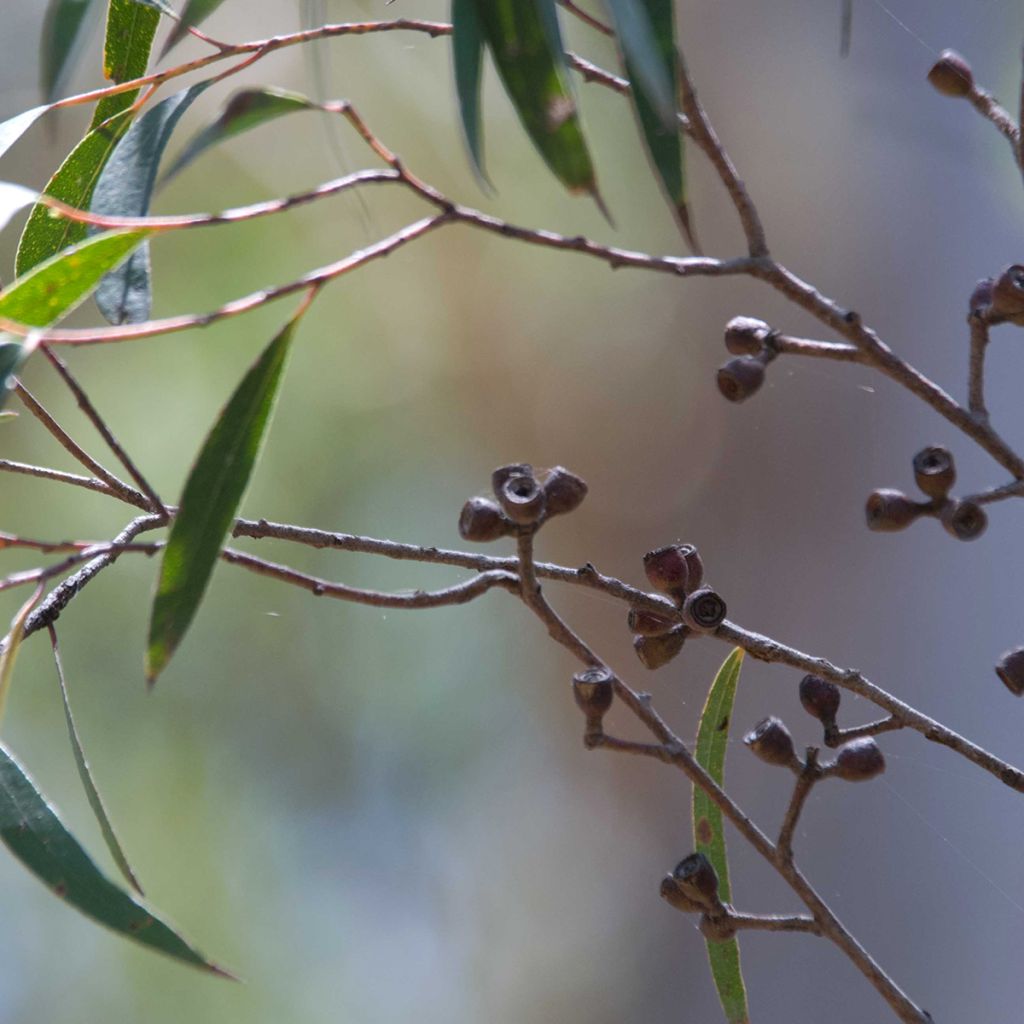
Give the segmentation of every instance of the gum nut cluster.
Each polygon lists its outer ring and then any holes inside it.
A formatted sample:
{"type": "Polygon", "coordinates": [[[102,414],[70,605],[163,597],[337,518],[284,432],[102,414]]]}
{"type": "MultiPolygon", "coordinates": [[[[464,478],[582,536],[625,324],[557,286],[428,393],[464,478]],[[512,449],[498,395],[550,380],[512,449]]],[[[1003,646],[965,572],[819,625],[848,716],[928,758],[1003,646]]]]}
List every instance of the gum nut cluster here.
{"type": "Polygon", "coordinates": [[[488,542],[517,533],[522,529],[535,529],[550,516],[571,513],[583,502],[588,490],[585,481],[561,466],[536,471],[529,464],[519,463],[498,467],[492,474],[493,498],[477,496],[469,499],[462,508],[459,519],[459,535],[467,541],[488,542]]]}
{"type": "Polygon", "coordinates": [[[716,383],[723,397],[732,402],[742,402],[758,391],[765,380],[765,366],[776,356],[771,341],[775,333],[765,321],[745,316],[736,316],[727,323],[724,334],[725,347],[735,356],[717,370],[716,383]]]}
{"type": "Polygon", "coordinates": [[[651,585],[671,600],[677,610],[676,615],[662,614],[640,607],[631,608],[626,622],[633,635],[634,650],[644,666],[652,670],[662,667],[675,657],[690,634],[714,632],[726,617],[726,604],[717,592],[704,584],[704,567],[700,554],[692,544],[673,544],[647,552],[643,559],[645,572],[651,585]]]}
{"type": "Polygon", "coordinates": [[[987,526],[987,516],[982,506],[971,499],[955,499],[950,492],[956,480],[955,464],[951,452],[943,446],[929,446],[918,451],[912,460],[915,483],[928,500],[916,501],[897,489],[878,489],[867,498],[865,511],[868,528],[874,531],[890,532],[904,529],[921,516],[936,516],[944,528],[956,539],[965,541],[975,539],[982,534],[987,526]]]}

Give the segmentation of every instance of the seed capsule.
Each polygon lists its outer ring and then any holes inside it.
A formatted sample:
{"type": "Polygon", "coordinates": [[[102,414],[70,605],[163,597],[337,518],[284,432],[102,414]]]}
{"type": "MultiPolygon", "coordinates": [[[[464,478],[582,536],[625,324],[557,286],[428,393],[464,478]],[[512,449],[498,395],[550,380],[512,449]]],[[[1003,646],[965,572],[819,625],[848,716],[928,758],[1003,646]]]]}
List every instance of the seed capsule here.
{"type": "Polygon", "coordinates": [[[674,876],[670,874],[663,878],[660,887],[660,896],[676,909],[690,913],[701,913],[706,909],[703,905],[693,900],[683,892],[674,876]]]}
{"type": "Polygon", "coordinates": [[[990,309],[992,303],[994,284],[993,278],[986,278],[978,281],[969,299],[969,314],[974,315],[982,315],[990,309]]]}
{"type": "Polygon", "coordinates": [[[718,876],[713,866],[703,853],[696,852],[689,855],[678,863],[672,874],[682,893],[693,901],[708,909],[717,909],[720,905],[718,876]]]}
{"type": "Polygon", "coordinates": [[[583,479],[558,465],[546,471],[543,481],[547,515],[567,514],[578,508],[588,493],[588,486],[583,479]]]}
{"type": "Polygon", "coordinates": [[[924,494],[931,498],[940,500],[946,498],[956,479],[955,465],[950,450],[941,446],[929,446],[918,452],[913,458],[913,469],[917,485],[924,494]]]}
{"type": "Polygon", "coordinates": [[[741,356],[728,361],[718,369],[716,379],[720,393],[728,400],[736,403],[744,401],[760,389],[765,379],[765,368],[762,362],[751,356],[741,356]]]}
{"type": "Polygon", "coordinates": [[[633,640],[634,649],[643,666],[650,670],[655,670],[667,664],[679,654],[689,633],[688,627],[680,624],[667,633],[656,636],[635,636],[633,640]]]}
{"type": "Polygon", "coordinates": [[[719,594],[711,588],[703,587],[689,594],[682,607],[682,616],[686,625],[696,632],[713,632],[725,619],[727,611],[726,604],[719,594]]]}
{"type": "Polygon", "coordinates": [[[491,478],[492,486],[495,496],[500,498],[501,490],[508,479],[514,476],[533,476],[533,469],[531,465],[523,463],[502,465],[493,470],[491,478]]]}
{"type": "Polygon", "coordinates": [[[838,750],[832,770],[833,774],[847,781],[865,781],[882,773],[885,769],[885,762],[882,752],[872,737],[862,737],[843,744],[838,750]]]}
{"type": "Polygon", "coordinates": [[[785,724],[775,716],[769,716],[760,721],[750,732],[745,735],[743,741],[757,757],[770,765],[795,767],[798,765],[793,740],[785,724]]]}
{"type": "Polygon", "coordinates": [[[868,528],[874,531],[883,531],[888,532],[902,530],[911,524],[922,512],[921,506],[899,491],[891,489],[880,489],[873,492],[867,499],[865,510],[868,528]]]}
{"type": "Polygon", "coordinates": [[[545,492],[532,474],[511,475],[504,480],[498,494],[498,500],[506,515],[514,522],[520,525],[531,525],[539,523],[545,515],[545,492]]]}
{"type": "Polygon", "coordinates": [[[661,591],[676,596],[684,594],[690,585],[689,565],[687,559],[687,545],[669,545],[647,552],[643,558],[645,573],[652,586],[661,591]]]}
{"type": "Polygon", "coordinates": [[[1003,654],[1000,660],[995,667],[996,673],[1012,694],[1018,697],[1024,695],[1024,648],[1017,648],[1003,654]]]}
{"type": "Polygon", "coordinates": [[[841,701],[841,692],[838,686],[818,676],[808,674],[802,678],[799,688],[799,695],[802,706],[810,715],[818,719],[824,726],[834,725],[841,701]]]}
{"type": "Polygon", "coordinates": [[[593,746],[593,741],[603,735],[603,718],[612,705],[614,697],[613,677],[606,668],[592,667],[574,675],[572,680],[573,694],[576,704],[584,714],[586,723],[585,727],[584,742],[587,746],[593,746]]]}
{"type": "Polygon", "coordinates": [[[985,530],[987,526],[987,515],[982,507],[973,501],[965,500],[954,500],[947,503],[940,513],[940,520],[945,529],[958,540],[967,541],[978,538],[985,530]]]}
{"type": "Polygon", "coordinates": [[[1007,318],[1018,324],[1024,323],[1024,266],[1017,264],[1005,268],[993,285],[991,309],[994,315],[1007,318]]]}
{"type": "Polygon", "coordinates": [[[948,48],[941,53],[939,59],[928,72],[927,79],[937,91],[946,96],[953,97],[962,97],[969,94],[974,85],[973,74],[970,66],[962,55],[948,48]]]}
{"type": "Polygon", "coordinates": [[[763,348],[766,340],[771,334],[771,327],[762,320],[744,316],[738,316],[733,318],[726,324],[724,336],[725,345],[729,352],[737,356],[758,354],[763,348]]]}
{"type": "Polygon", "coordinates": [[[506,535],[512,530],[512,525],[495,502],[483,497],[473,497],[466,502],[460,513],[458,529],[462,538],[468,541],[479,542],[491,542],[506,535]]]}
{"type": "Polygon", "coordinates": [[[646,637],[659,636],[668,632],[677,626],[678,622],[643,608],[631,607],[628,614],[627,623],[631,632],[646,637]]]}

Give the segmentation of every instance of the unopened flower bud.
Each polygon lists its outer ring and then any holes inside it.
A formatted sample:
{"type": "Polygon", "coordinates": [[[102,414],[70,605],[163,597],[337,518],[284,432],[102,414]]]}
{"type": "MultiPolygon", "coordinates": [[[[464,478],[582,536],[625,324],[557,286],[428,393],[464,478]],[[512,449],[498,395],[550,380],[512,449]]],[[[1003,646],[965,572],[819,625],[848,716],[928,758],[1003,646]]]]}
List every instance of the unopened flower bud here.
{"type": "Polygon", "coordinates": [[[495,502],[483,497],[473,497],[466,502],[460,513],[458,529],[461,537],[467,541],[488,542],[501,538],[509,533],[512,525],[495,502]]]}
{"type": "Polygon", "coordinates": [[[750,397],[759,390],[765,380],[765,367],[761,361],[751,356],[741,356],[728,361],[718,369],[716,379],[720,393],[729,401],[739,403],[750,397]]]}
{"type": "Polygon", "coordinates": [[[947,448],[940,446],[929,446],[918,452],[913,459],[913,469],[917,485],[924,494],[931,498],[940,500],[946,498],[956,479],[955,467],[952,455],[947,448]]]}
{"type": "Polygon", "coordinates": [[[711,632],[718,628],[725,619],[727,611],[725,602],[717,592],[707,587],[703,587],[689,594],[682,607],[683,621],[693,630],[699,632],[711,632]]]}
{"type": "Polygon", "coordinates": [[[954,500],[948,502],[940,513],[940,520],[944,528],[953,536],[959,540],[966,541],[976,539],[983,533],[987,526],[987,515],[982,507],[975,502],[967,500],[954,500]]]}
{"type": "Polygon", "coordinates": [[[772,332],[770,326],[762,320],[744,316],[735,316],[726,324],[724,336],[725,345],[729,352],[737,356],[758,354],[762,349],[766,340],[772,332]]]}
{"type": "Polygon", "coordinates": [[[588,493],[588,486],[583,479],[560,466],[548,469],[543,477],[543,485],[547,514],[552,515],[567,514],[577,509],[588,493]]]}
{"type": "Polygon", "coordinates": [[[645,573],[652,586],[661,591],[676,596],[681,596],[690,587],[689,566],[687,560],[687,545],[669,545],[647,552],[643,558],[645,573]]]}
{"type": "Polygon", "coordinates": [[[678,625],[668,632],[657,636],[647,636],[639,635],[634,637],[633,642],[634,649],[642,664],[648,669],[653,671],[667,664],[678,655],[682,648],[689,631],[685,625],[678,625]]]}
{"type": "Polygon", "coordinates": [[[947,49],[942,52],[938,60],[929,71],[927,76],[928,80],[937,91],[946,96],[953,97],[963,97],[969,94],[973,86],[973,73],[965,58],[954,50],[947,49]]]}
{"type": "Polygon", "coordinates": [[[1007,318],[1018,324],[1024,323],[1024,265],[1015,264],[1005,268],[993,284],[991,310],[994,315],[1007,318]]]}
{"type": "Polygon", "coordinates": [[[645,637],[658,636],[668,632],[678,625],[677,621],[640,607],[630,607],[627,620],[628,626],[631,632],[645,637]]]}
{"type": "Polygon", "coordinates": [[[718,876],[712,864],[703,853],[695,852],[680,861],[674,870],[672,875],[683,894],[706,909],[717,909],[720,905],[718,876]]]}
{"type": "Polygon", "coordinates": [[[838,686],[818,676],[808,674],[802,678],[799,688],[799,696],[801,704],[808,713],[819,720],[824,726],[834,725],[841,701],[841,692],[838,686]]]}
{"type": "Polygon", "coordinates": [[[575,674],[572,681],[574,699],[577,705],[584,714],[586,722],[584,741],[589,746],[593,740],[603,734],[603,718],[612,705],[614,697],[614,688],[613,677],[607,669],[599,667],[592,667],[575,674]]]}
{"type": "Polygon", "coordinates": [[[545,515],[545,494],[543,489],[531,473],[511,475],[505,479],[498,494],[498,500],[506,515],[514,522],[520,525],[531,525],[539,523],[545,515]]]}
{"type": "Polygon", "coordinates": [[[882,773],[885,769],[885,762],[882,752],[872,737],[861,737],[850,741],[839,747],[831,773],[847,781],[865,781],[882,773]]]}
{"type": "Polygon", "coordinates": [[[1005,652],[995,667],[996,673],[1012,694],[1018,697],[1024,695],[1024,647],[1005,652]]]}
{"type": "Polygon", "coordinates": [[[900,491],[891,489],[880,489],[875,491],[868,497],[865,509],[868,528],[874,531],[897,531],[906,528],[921,514],[922,507],[900,491]]]}
{"type": "Polygon", "coordinates": [[[796,767],[798,763],[792,738],[785,724],[775,716],[769,716],[760,721],[750,732],[745,735],[743,741],[757,757],[770,765],[796,767]]]}

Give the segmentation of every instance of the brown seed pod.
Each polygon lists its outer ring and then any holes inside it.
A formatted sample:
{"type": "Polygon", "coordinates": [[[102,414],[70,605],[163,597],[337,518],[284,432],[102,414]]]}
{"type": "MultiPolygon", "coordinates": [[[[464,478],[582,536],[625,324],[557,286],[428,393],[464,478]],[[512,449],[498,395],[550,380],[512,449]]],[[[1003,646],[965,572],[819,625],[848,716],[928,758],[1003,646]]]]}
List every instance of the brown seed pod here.
{"type": "Polygon", "coordinates": [[[686,562],[688,574],[688,581],[687,586],[690,591],[696,590],[701,586],[704,576],[704,563],[698,550],[693,544],[682,544],[679,548],[686,562]]]}
{"type": "Polygon", "coordinates": [[[874,531],[897,531],[906,528],[924,511],[919,504],[913,501],[900,491],[891,489],[878,489],[868,496],[865,509],[868,528],[874,531]]]}
{"type": "Polygon", "coordinates": [[[703,913],[705,909],[703,905],[693,900],[683,892],[674,876],[670,874],[663,878],[660,887],[660,896],[676,909],[689,913],[703,913]]]}
{"type": "Polygon", "coordinates": [[[633,606],[628,612],[627,623],[631,632],[645,637],[658,636],[668,632],[678,625],[678,622],[643,608],[633,606]]]}
{"type": "Polygon", "coordinates": [[[870,737],[862,737],[850,741],[839,747],[831,773],[847,781],[865,781],[882,773],[885,769],[885,762],[883,754],[874,739],[870,737]]]}
{"type": "Polygon", "coordinates": [[[689,633],[688,627],[680,624],[668,632],[657,636],[635,636],[633,640],[634,649],[642,664],[648,669],[653,671],[667,664],[679,654],[689,633]]]}
{"type": "Polygon", "coordinates": [[[718,876],[712,864],[703,853],[696,852],[689,855],[680,862],[673,871],[672,875],[683,894],[706,909],[717,909],[720,905],[718,876]]]}
{"type": "Polygon", "coordinates": [[[1010,692],[1018,697],[1024,695],[1024,646],[1004,653],[995,667],[995,671],[1010,692]]]}
{"type": "Polygon", "coordinates": [[[682,616],[686,625],[696,632],[712,632],[718,628],[725,619],[727,611],[725,602],[717,592],[708,587],[702,587],[689,594],[682,607],[682,616]]]}
{"type": "Polygon", "coordinates": [[[491,477],[492,488],[496,497],[500,498],[501,490],[508,479],[515,476],[533,476],[533,469],[531,465],[523,463],[517,463],[500,466],[493,470],[491,477]]]}
{"type": "Polygon", "coordinates": [[[716,380],[720,393],[728,400],[736,403],[744,401],[758,391],[764,383],[765,375],[765,365],[757,358],[750,356],[741,356],[728,361],[717,370],[716,380]]]}
{"type": "Polygon", "coordinates": [[[916,453],[913,459],[913,469],[917,485],[924,494],[933,499],[941,500],[946,498],[956,479],[955,465],[952,455],[948,449],[942,446],[929,446],[916,453]]]}
{"type": "Polygon", "coordinates": [[[583,479],[559,465],[546,471],[543,475],[543,487],[548,515],[557,515],[571,513],[582,503],[588,492],[588,486],[583,479]]]}
{"type": "Polygon", "coordinates": [[[759,759],[769,764],[779,766],[798,767],[793,740],[785,724],[775,716],[770,716],[763,719],[749,732],[744,736],[743,741],[759,759]]]}
{"type": "Polygon", "coordinates": [[[964,97],[970,93],[974,85],[973,74],[970,66],[962,55],[951,49],[942,51],[938,60],[929,71],[927,77],[931,85],[943,95],[951,97],[964,97]]]}
{"type": "Polygon", "coordinates": [[[574,675],[572,681],[573,694],[575,702],[585,716],[585,724],[584,742],[588,747],[594,745],[594,741],[603,735],[603,718],[612,705],[614,697],[614,685],[612,673],[603,667],[591,667],[574,675]]]}
{"type": "Polygon", "coordinates": [[[1014,264],[1004,269],[994,283],[992,291],[991,311],[996,316],[1008,319],[1019,324],[1024,322],[1024,265],[1014,264]]]}
{"type": "Polygon", "coordinates": [[[944,528],[958,540],[967,541],[978,538],[986,529],[988,520],[987,515],[982,506],[973,501],[965,500],[951,500],[945,505],[940,513],[940,520],[944,528]]]}
{"type": "Polygon", "coordinates": [[[725,328],[724,337],[725,345],[729,352],[736,356],[755,355],[761,352],[767,339],[772,333],[770,326],[762,320],[744,316],[737,316],[729,320],[725,328]]]}
{"type": "Polygon", "coordinates": [[[460,514],[458,528],[461,537],[467,541],[480,542],[490,542],[507,535],[514,528],[496,503],[489,499],[481,497],[472,497],[464,505],[460,514]]]}
{"type": "Polygon", "coordinates": [[[505,479],[498,494],[498,500],[507,517],[519,525],[537,525],[545,516],[545,492],[532,474],[510,475],[505,479]]]}
{"type": "Polygon", "coordinates": [[[676,596],[682,596],[691,585],[687,552],[688,545],[669,545],[647,552],[643,557],[645,573],[652,586],[661,591],[676,596]]]}
{"type": "Polygon", "coordinates": [[[800,681],[799,696],[801,704],[806,711],[826,726],[834,725],[841,701],[841,692],[838,686],[816,675],[808,674],[800,681]]]}
{"type": "Polygon", "coordinates": [[[986,278],[978,281],[969,299],[969,313],[973,316],[985,314],[990,308],[992,303],[994,284],[993,278],[986,278]]]}

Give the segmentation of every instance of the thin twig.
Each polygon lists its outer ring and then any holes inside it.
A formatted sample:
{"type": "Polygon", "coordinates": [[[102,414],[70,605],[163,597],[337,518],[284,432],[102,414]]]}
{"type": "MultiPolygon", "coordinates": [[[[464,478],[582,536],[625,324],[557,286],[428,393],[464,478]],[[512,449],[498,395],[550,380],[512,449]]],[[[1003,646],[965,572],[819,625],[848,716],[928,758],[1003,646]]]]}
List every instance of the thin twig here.
{"type": "Polygon", "coordinates": [[[817,750],[813,747],[809,747],[806,752],[806,758],[802,769],[796,780],[791,798],[781,826],[779,836],[776,842],[776,856],[782,861],[793,861],[792,840],[802,809],[811,790],[822,774],[817,761],[817,750]]]}
{"type": "Polygon", "coordinates": [[[559,0],[559,4],[581,21],[602,34],[609,37],[613,37],[615,33],[611,27],[581,8],[572,0],[559,0]]]}
{"type": "Polygon", "coordinates": [[[786,354],[865,364],[868,360],[864,352],[854,346],[842,343],[835,343],[795,337],[783,334],[772,334],[768,344],[780,354],[786,354]]]}
{"type": "Polygon", "coordinates": [[[970,330],[970,350],[968,387],[970,412],[979,422],[988,423],[988,415],[984,395],[984,364],[989,338],[989,327],[984,317],[972,315],[967,318],[970,330]]]}
{"type": "Polygon", "coordinates": [[[877,736],[887,732],[900,730],[905,727],[905,723],[895,716],[891,715],[886,718],[863,724],[863,725],[826,731],[825,742],[828,747],[835,747],[856,738],[877,736]]]}
{"type": "Polygon", "coordinates": [[[815,918],[799,915],[790,916],[745,914],[731,911],[727,918],[729,925],[738,930],[760,930],[778,932],[798,932],[814,934],[819,936],[823,934],[821,926],[815,918]]]}
{"type": "Polygon", "coordinates": [[[4,459],[0,459],[0,471],[9,472],[53,480],[115,497],[119,497],[107,484],[100,480],[49,468],[4,459]]]}

